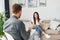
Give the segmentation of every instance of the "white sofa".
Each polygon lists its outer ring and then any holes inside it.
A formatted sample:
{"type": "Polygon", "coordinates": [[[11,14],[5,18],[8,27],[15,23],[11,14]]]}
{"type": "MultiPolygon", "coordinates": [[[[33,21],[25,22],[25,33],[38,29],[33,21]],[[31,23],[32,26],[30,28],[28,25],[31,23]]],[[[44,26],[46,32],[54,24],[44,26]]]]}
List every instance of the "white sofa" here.
{"type": "MultiPolygon", "coordinates": [[[[57,28],[54,30],[53,31],[50,27],[51,24],[49,23],[52,21],[48,20],[43,20],[41,24],[42,28],[47,34],[51,35],[51,38],[47,39],[43,36],[42,35],[42,40],[60,40],[60,29],[59,32],[57,29],[58,29],[60,28],[57,28]],[[48,28],[49,28],[49,29],[48,30],[48,28]]],[[[26,27],[26,28],[32,26],[31,21],[23,21],[26,27]]],[[[38,40],[38,36],[36,31],[34,34],[35,40],[38,40]]]]}

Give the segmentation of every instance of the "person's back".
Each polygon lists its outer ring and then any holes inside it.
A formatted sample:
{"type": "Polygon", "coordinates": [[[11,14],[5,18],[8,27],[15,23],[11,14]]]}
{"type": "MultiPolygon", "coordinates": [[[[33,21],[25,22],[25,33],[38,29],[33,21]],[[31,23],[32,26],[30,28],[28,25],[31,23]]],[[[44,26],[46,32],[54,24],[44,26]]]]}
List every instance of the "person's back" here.
{"type": "Polygon", "coordinates": [[[13,14],[12,12],[12,17],[11,17],[4,23],[3,27],[3,31],[8,33],[9,34],[15,39],[13,40],[28,40],[30,35],[30,29],[26,32],[24,23],[22,21],[18,20],[20,17],[22,13],[22,6],[19,4],[15,4],[12,6],[12,10],[13,14]]]}
{"type": "Polygon", "coordinates": [[[10,34],[13,38],[18,40],[22,40],[21,37],[20,33],[19,35],[18,27],[19,29],[18,24],[20,20],[16,19],[14,16],[10,18],[4,23],[3,27],[3,31],[4,31],[10,34]]]}

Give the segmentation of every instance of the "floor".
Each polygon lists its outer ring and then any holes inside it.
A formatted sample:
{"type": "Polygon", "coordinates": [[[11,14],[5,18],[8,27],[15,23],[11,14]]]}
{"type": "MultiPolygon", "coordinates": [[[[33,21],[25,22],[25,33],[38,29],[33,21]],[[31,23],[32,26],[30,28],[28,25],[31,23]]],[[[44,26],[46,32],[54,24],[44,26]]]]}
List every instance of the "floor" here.
{"type": "MultiPolygon", "coordinates": [[[[60,40],[60,35],[51,35],[51,38],[48,39],[43,36],[42,39],[43,40],[60,40]]],[[[38,36],[36,35],[34,36],[35,40],[38,40],[38,36]]]]}

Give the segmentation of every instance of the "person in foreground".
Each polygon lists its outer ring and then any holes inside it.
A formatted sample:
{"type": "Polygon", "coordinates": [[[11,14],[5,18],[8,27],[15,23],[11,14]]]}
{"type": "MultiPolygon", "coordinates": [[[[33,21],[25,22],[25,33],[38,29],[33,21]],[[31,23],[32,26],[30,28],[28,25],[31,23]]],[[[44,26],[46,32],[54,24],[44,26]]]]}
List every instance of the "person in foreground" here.
{"type": "Polygon", "coordinates": [[[40,25],[40,20],[38,12],[34,12],[33,17],[33,22],[32,22],[34,26],[33,29],[36,29],[37,33],[38,31],[39,40],[41,40],[42,34],[45,35],[46,38],[50,38],[50,35],[46,34],[43,30],[40,25]]]}
{"type": "Polygon", "coordinates": [[[14,4],[12,7],[12,12],[13,12],[11,17],[4,23],[3,27],[3,31],[10,34],[14,39],[15,40],[29,40],[31,29],[32,28],[28,28],[29,30],[27,31],[25,30],[25,26],[23,22],[19,20],[18,20],[21,16],[22,12],[22,8],[20,4],[14,4]]]}

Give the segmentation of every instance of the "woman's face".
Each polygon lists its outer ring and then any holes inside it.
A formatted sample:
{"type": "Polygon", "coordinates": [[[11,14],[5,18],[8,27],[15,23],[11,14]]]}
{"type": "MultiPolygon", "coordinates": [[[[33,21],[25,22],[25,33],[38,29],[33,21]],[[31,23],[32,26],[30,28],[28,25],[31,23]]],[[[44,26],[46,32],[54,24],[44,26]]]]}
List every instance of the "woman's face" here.
{"type": "Polygon", "coordinates": [[[36,12],[34,17],[37,19],[38,16],[36,12]]]}

